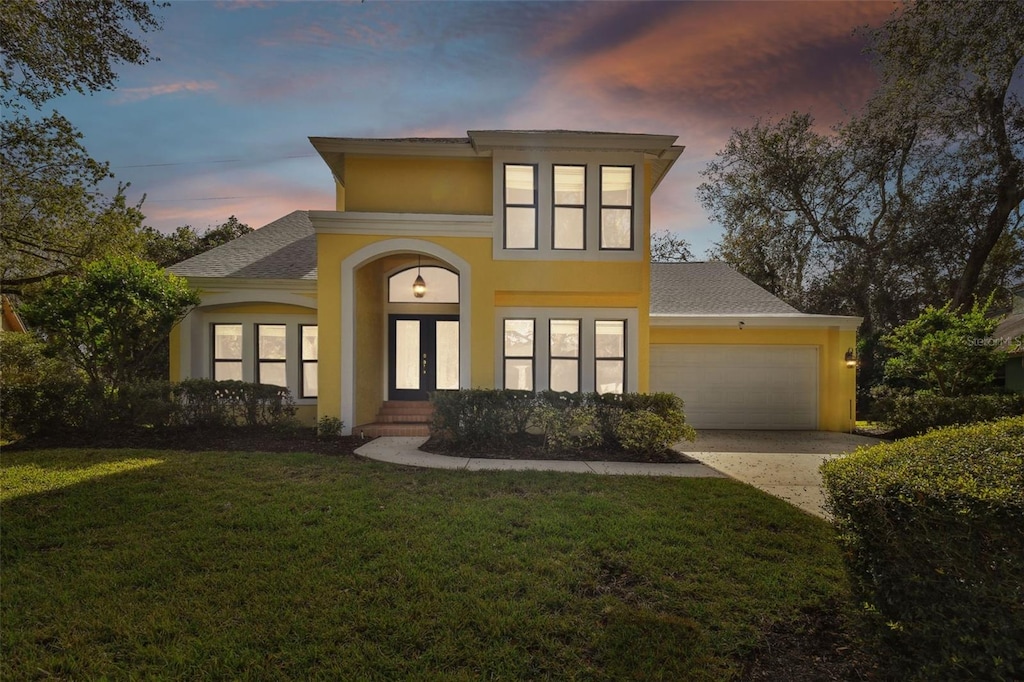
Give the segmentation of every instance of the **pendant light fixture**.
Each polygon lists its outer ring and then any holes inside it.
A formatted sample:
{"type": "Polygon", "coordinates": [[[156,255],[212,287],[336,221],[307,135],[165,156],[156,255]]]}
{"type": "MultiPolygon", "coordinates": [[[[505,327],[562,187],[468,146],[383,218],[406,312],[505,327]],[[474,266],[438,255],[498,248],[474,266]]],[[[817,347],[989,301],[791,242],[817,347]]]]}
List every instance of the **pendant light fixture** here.
{"type": "Polygon", "coordinates": [[[420,273],[421,257],[418,255],[417,270],[417,275],[413,284],[413,293],[416,298],[423,298],[426,292],[426,284],[420,273]]]}

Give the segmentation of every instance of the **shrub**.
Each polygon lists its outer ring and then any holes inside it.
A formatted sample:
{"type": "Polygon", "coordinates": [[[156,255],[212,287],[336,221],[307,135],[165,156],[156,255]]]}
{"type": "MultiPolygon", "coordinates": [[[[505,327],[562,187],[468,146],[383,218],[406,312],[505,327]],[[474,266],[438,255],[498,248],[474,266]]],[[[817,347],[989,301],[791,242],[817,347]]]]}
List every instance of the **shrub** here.
{"type": "Polygon", "coordinates": [[[331,416],[324,416],[319,418],[316,428],[316,434],[318,438],[323,439],[336,438],[340,436],[344,426],[344,422],[339,418],[331,416]]]}
{"type": "Polygon", "coordinates": [[[827,508],[833,515],[857,594],[891,624],[900,651],[905,652],[905,676],[921,679],[1020,679],[1024,672],[1024,532],[1024,416],[986,424],[936,430],[924,435],[862,450],[822,465],[827,508]]]}
{"type": "Polygon", "coordinates": [[[544,437],[544,448],[550,452],[577,452],[602,444],[602,435],[598,427],[596,406],[586,403],[583,395],[577,394],[547,391],[537,395],[534,423],[541,431],[544,437]]]}
{"type": "Polygon", "coordinates": [[[45,343],[32,334],[13,332],[0,332],[0,435],[7,439],[44,433],[57,433],[81,427],[89,423],[90,400],[86,377],[65,362],[47,356],[45,343]]]}
{"type": "Polygon", "coordinates": [[[1012,393],[947,397],[923,391],[913,393],[881,395],[875,405],[875,414],[878,420],[890,425],[901,435],[913,435],[923,433],[933,427],[970,424],[1024,414],[1024,395],[1012,393]]]}
{"type": "Polygon", "coordinates": [[[510,392],[479,389],[466,389],[455,391],[437,391],[430,397],[434,408],[431,426],[432,432],[439,437],[446,439],[459,446],[482,445],[498,441],[505,437],[513,420],[506,414],[509,401],[503,394],[510,392]]]}
{"type": "Polygon", "coordinates": [[[642,409],[635,411],[626,411],[619,419],[615,429],[615,436],[620,446],[625,450],[642,453],[651,454],[663,451],[674,443],[684,439],[692,441],[697,436],[692,427],[686,424],[682,412],[669,412],[663,416],[651,410],[642,409]]]}
{"type": "Polygon", "coordinates": [[[531,429],[543,436],[545,448],[551,451],[577,451],[591,447],[621,448],[648,453],[657,452],[684,438],[692,440],[696,433],[685,422],[682,399],[669,393],[612,395],[568,393],[473,389],[437,392],[431,398],[434,408],[431,430],[433,436],[450,442],[457,447],[481,446],[521,437],[531,429]],[[642,413],[647,416],[631,417],[622,425],[625,416],[642,413]]]}
{"type": "Polygon", "coordinates": [[[238,381],[217,381],[209,379],[187,379],[172,386],[172,397],[174,404],[173,422],[179,425],[200,427],[251,426],[268,426],[279,427],[291,425],[296,411],[294,403],[287,388],[271,385],[250,383],[238,381]]]}

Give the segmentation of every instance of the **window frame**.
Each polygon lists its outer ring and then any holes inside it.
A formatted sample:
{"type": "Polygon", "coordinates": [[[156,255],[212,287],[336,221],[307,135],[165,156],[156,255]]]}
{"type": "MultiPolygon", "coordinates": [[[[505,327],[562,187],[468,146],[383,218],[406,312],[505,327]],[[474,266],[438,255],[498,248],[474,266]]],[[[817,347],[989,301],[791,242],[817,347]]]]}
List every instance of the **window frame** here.
{"type": "Polygon", "coordinates": [[[587,169],[587,164],[551,163],[551,251],[582,252],[587,252],[587,169]],[[557,235],[558,231],[557,214],[557,208],[566,208],[579,209],[582,215],[582,246],[578,248],[562,247],[556,246],[557,235]],[[557,194],[556,171],[560,168],[578,168],[583,170],[583,185],[582,189],[583,201],[579,204],[563,204],[557,202],[557,194]]]}
{"type": "Polygon", "coordinates": [[[598,382],[598,368],[601,362],[620,362],[622,369],[621,383],[622,387],[621,391],[615,395],[622,395],[627,392],[628,342],[628,320],[620,318],[606,319],[595,318],[593,331],[594,344],[593,348],[594,366],[594,393],[601,393],[598,382]],[[598,356],[597,331],[599,323],[622,322],[622,356],[598,356]]]}
{"type": "Polygon", "coordinates": [[[566,317],[549,317],[548,322],[548,390],[556,390],[551,386],[554,360],[571,360],[576,362],[576,389],[570,393],[582,393],[582,365],[583,333],[583,322],[582,318],[566,317]],[[556,322],[575,322],[577,331],[577,347],[575,356],[554,355],[552,345],[553,341],[552,326],[556,322]]]}
{"type": "Polygon", "coordinates": [[[636,232],[635,218],[636,214],[635,206],[636,200],[636,166],[619,164],[601,164],[599,168],[599,200],[598,215],[599,225],[598,246],[600,251],[609,251],[626,252],[635,250],[636,232]],[[605,226],[603,218],[604,209],[629,210],[629,247],[604,247],[605,226]],[[629,205],[605,203],[604,168],[616,168],[623,169],[628,168],[630,172],[630,200],[629,205]]]}
{"type": "Polygon", "coordinates": [[[502,387],[506,390],[523,390],[536,391],[537,339],[537,321],[535,317],[504,317],[502,324],[502,387]],[[507,324],[511,321],[523,322],[528,320],[532,326],[532,333],[530,355],[508,355],[506,342],[507,324]],[[508,362],[510,360],[530,360],[530,389],[509,389],[508,382],[508,362]]]}
{"type": "Polygon", "coordinates": [[[311,364],[318,369],[319,345],[319,335],[318,324],[308,324],[298,323],[298,343],[299,361],[298,392],[300,398],[318,399],[318,385],[316,395],[310,395],[305,392],[305,374],[307,364],[311,364]],[[310,360],[305,357],[304,332],[305,328],[312,328],[317,329],[317,358],[310,360]]]}
{"type": "Polygon", "coordinates": [[[211,350],[210,354],[211,364],[211,378],[215,381],[220,381],[225,379],[218,379],[217,366],[221,363],[237,364],[239,368],[239,374],[244,382],[244,374],[245,345],[244,341],[245,327],[244,323],[238,322],[215,322],[210,324],[210,334],[211,350]],[[217,333],[217,327],[238,327],[239,331],[240,347],[238,358],[218,358],[217,333]]]}
{"type": "Polygon", "coordinates": [[[511,251],[536,251],[539,247],[539,163],[504,162],[503,166],[502,185],[503,207],[502,219],[503,249],[511,251]],[[508,222],[508,208],[533,208],[533,246],[527,247],[509,247],[508,242],[509,229],[508,222]],[[509,166],[524,167],[532,168],[533,178],[533,199],[532,204],[510,203],[508,197],[508,170],[509,166]]]}
{"type": "Polygon", "coordinates": [[[255,369],[254,376],[256,384],[280,386],[284,388],[289,388],[288,383],[288,373],[287,369],[288,353],[288,327],[287,323],[260,323],[258,322],[254,324],[254,355],[255,369]],[[284,357],[266,359],[262,357],[260,343],[260,327],[281,327],[284,331],[284,357]],[[270,383],[262,381],[261,375],[264,364],[279,364],[284,366],[284,385],[270,383]]]}

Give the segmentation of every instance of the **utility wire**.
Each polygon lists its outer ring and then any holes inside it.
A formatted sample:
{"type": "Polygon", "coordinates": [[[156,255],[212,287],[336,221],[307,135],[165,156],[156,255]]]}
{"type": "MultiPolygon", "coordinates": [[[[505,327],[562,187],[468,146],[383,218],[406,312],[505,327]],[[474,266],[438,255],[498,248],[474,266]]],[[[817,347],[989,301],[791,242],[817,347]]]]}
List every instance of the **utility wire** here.
{"type": "Polygon", "coordinates": [[[282,160],[304,158],[311,158],[317,156],[316,154],[300,154],[275,157],[270,157],[258,159],[245,159],[241,158],[229,159],[204,160],[177,162],[169,162],[140,164],[120,165],[112,165],[111,167],[117,169],[148,168],[211,164],[253,163],[282,160]]]}

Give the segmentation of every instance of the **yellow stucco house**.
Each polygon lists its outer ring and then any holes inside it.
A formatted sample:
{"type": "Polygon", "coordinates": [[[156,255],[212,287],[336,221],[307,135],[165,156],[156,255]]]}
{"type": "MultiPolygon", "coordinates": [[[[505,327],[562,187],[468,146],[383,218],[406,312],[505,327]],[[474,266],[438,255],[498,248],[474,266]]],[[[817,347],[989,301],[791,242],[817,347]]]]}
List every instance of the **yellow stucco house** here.
{"type": "Polygon", "coordinates": [[[684,398],[688,419],[698,428],[809,429],[846,431],[854,425],[855,373],[847,364],[860,318],[801,314],[722,263],[650,264],[650,198],[683,150],[675,136],[567,131],[470,131],[466,137],[398,139],[310,138],[335,179],[335,210],[296,211],[233,241],[169,268],[201,291],[202,303],[173,331],[170,376],[230,378],[288,385],[306,422],[328,415],[342,419],[348,432],[409,434],[421,403],[432,391],[471,387],[614,392],[672,391],[684,398]]]}

